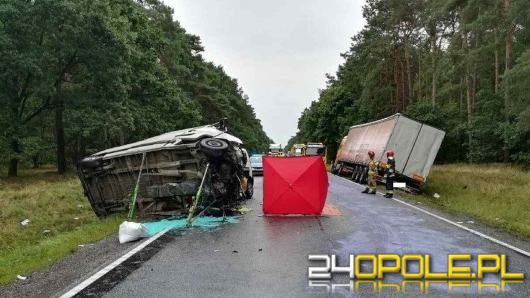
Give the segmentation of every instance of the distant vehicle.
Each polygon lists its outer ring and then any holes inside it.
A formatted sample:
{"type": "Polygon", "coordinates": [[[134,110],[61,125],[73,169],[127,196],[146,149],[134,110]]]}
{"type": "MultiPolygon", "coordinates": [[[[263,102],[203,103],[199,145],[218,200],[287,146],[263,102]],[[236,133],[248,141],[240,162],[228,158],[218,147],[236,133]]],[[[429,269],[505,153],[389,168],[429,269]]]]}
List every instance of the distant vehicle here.
{"type": "Polygon", "coordinates": [[[182,215],[189,212],[192,200],[197,194],[201,181],[205,181],[198,211],[208,207],[218,210],[236,207],[239,202],[252,197],[253,187],[252,171],[245,171],[245,165],[248,161],[248,155],[242,147],[242,140],[227,133],[222,121],[214,125],[209,125],[170,132],[141,141],[105,150],[85,158],[78,163],[78,174],[87,197],[96,215],[102,217],[127,210],[129,206],[129,198],[138,178],[139,184],[137,202],[140,215],[149,217],[182,215]]]}
{"type": "MultiPolygon", "coordinates": [[[[410,191],[415,191],[425,182],[445,135],[444,131],[408,118],[399,113],[392,116],[372,122],[351,127],[348,133],[341,142],[333,168],[333,172],[342,175],[350,175],[353,180],[359,182],[365,182],[367,177],[368,151],[374,151],[376,160],[386,160],[385,152],[391,148],[395,153],[397,181],[407,182],[410,191]]],[[[382,181],[381,176],[377,179],[382,181]]]]}
{"type": "Polygon", "coordinates": [[[310,156],[322,156],[325,163],[326,152],[327,154],[326,147],[323,143],[307,143],[306,149],[305,151],[305,155],[310,156]]]}
{"type": "Polygon", "coordinates": [[[304,144],[295,144],[291,147],[290,154],[288,155],[293,156],[305,156],[306,154],[306,145],[304,144]]]}
{"type": "Polygon", "coordinates": [[[250,165],[254,176],[263,175],[263,166],[262,161],[263,155],[259,154],[260,155],[257,154],[250,156],[250,165]]]}
{"type": "Polygon", "coordinates": [[[281,157],[285,156],[283,149],[281,144],[270,144],[269,146],[269,150],[268,155],[271,156],[277,156],[281,157]]]}

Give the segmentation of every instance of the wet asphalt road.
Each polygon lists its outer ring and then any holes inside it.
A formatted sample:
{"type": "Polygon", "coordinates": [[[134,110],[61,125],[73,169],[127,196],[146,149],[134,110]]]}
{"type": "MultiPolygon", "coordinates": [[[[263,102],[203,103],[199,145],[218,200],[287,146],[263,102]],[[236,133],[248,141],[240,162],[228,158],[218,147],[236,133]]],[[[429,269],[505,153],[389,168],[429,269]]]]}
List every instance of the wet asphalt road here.
{"type": "MultiPolygon", "coordinates": [[[[262,195],[261,178],[256,179],[255,197],[246,204],[253,210],[244,215],[238,224],[227,224],[212,231],[195,229],[172,233],[156,253],[122,276],[115,276],[113,288],[105,293],[105,297],[310,297],[379,295],[388,296],[423,296],[418,284],[397,293],[396,286],[384,286],[392,283],[401,286],[400,281],[392,278],[379,284],[380,290],[372,290],[370,284],[361,284],[360,288],[350,287],[347,276],[334,280],[335,287],[328,283],[310,286],[307,277],[307,268],[310,264],[306,256],[311,253],[337,254],[340,260],[346,260],[349,254],[368,253],[372,254],[389,253],[403,254],[408,253],[432,254],[434,271],[445,271],[447,254],[466,253],[488,253],[505,254],[509,257],[509,271],[529,273],[530,259],[477,236],[399,203],[379,196],[361,194],[362,187],[330,174],[330,186],[327,202],[338,209],[342,214],[318,217],[263,217],[261,209],[262,195]]],[[[427,293],[431,296],[448,296],[456,294],[470,297],[478,292],[476,283],[459,287],[455,284],[450,294],[446,283],[432,283],[427,293]]],[[[522,284],[508,284],[500,294],[504,296],[530,297],[530,288],[525,280],[522,284]]],[[[484,288],[483,292],[487,295],[496,293],[490,288],[484,288]]]]}

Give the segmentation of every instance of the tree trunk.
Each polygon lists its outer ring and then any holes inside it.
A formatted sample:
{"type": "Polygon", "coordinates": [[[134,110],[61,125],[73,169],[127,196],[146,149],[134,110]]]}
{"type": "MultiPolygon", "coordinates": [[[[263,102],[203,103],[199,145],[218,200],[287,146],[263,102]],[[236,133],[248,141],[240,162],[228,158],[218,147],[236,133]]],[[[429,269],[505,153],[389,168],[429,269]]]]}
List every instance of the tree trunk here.
{"type": "Polygon", "coordinates": [[[432,88],[431,93],[431,97],[432,107],[436,107],[436,55],[437,51],[436,46],[436,27],[432,28],[431,29],[430,35],[431,43],[431,59],[432,69],[431,86],[432,88]]]}
{"type": "Polygon", "coordinates": [[[394,113],[398,111],[399,111],[399,105],[401,93],[399,89],[400,85],[398,76],[399,76],[398,68],[397,49],[394,49],[394,84],[396,87],[396,96],[394,100],[394,104],[393,111],[394,113]]]}
{"type": "Polygon", "coordinates": [[[19,160],[17,158],[13,158],[11,159],[10,159],[8,171],[8,177],[17,177],[18,175],[18,164],[19,160]]]}
{"type": "Polygon", "coordinates": [[[461,78],[460,81],[460,87],[459,106],[459,115],[462,116],[463,116],[464,106],[463,102],[464,94],[463,90],[464,84],[464,78],[461,78]]]}
{"type": "Polygon", "coordinates": [[[499,86],[499,67],[500,69],[499,62],[499,54],[498,45],[497,30],[496,28],[494,32],[495,44],[495,54],[494,52],[495,58],[495,77],[494,86],[495,94],[499,93],[498,92],[499,86]]]}
{"type": "Polygon", "coordinates": [[[11,150],[11,151],[14,155],[15,156],[10,159],[8,171],[8,177],[16,177],[18,176],[18,172],[19,156],[22,152],[22,150],[21,145],[17,136],[13,136],[10,144],[11,150]]]}
{"type": "MultiPolygon", "coordinates": [[[[473,112],[472,101],[472,90],[470,76],[470,71],[469,62],[465,61],[466,66],[465,67],[465,76],[464,81],[466,88],[466,100],[467,120],[468,142],[468,151],[471,152],[472,138],[471,132],[472,124],[472,116],[473,112]]],[[[467,32],[462,32],[462,48],[464,49],[466,57],[463,59],[467,60],[468,50],[468,37],[467,32]]]]}
{"type": "Polygon", "coordinates": [[[407,100],[405,80],[405,67],[401,58],[401,54],[399,59],[400,65],[400,69],[401,85],[402,99],[401,106],[401,110],[404,111],[406,106],[407,100]]]}
{"type": "Polygon", "coordinates": [[[33,165],[33,169],[38,169],[40,166],[39,156],[36,154],[37,155],[33,155],[32,158],[33,165]]]}
{"type": "MultiPolygon", "coordinates": [[[[507,17],[507,29],[505,45],[505,76],[511,68],[513,41],[514,27],[508,17],[509,10],[511,6],[511,0],[504,0],[504,4],[505,14],[507,17]]],[[[510,107],[510,100],[508,88],[505,85],[504,92],[504,106],[505,118],[507,122],[509,121],[510,107]]],[[[504,142],[503,151],[503,161],[508,163],[509,159],[509,148],[507,139],[505,138],[504,142]]]]}
{"type": "Polygon", "coordinates": [[[408,44],[406,44],[405,47],[405,59],[407,75],[407,87],[408,91],[407,92],[407,100],[409,103],[413,101],[412,99],[414,96],[414,91],[412,87],[411,70],[410,56],[408,44]]]}
{"type": "Polygon", "coordinates": [[[418,58],[418,69],[417,80],[416,80],[418,83],[418,90],[416,98],[420,100],[422,99],[422,66],[421,61],[422,57],[421,56],[421,51],[419,51],[418,58]]]}
{"type": "Polygon", "coordinates": [[[65,107],[61,92],[61,81],[59,81],[56,87],[55,110],[55,123],[56,145],[56,152],[57,166],[57,170],[59,174],[63,174],[66,170],[65,144],[63,115],[65,107]]]}

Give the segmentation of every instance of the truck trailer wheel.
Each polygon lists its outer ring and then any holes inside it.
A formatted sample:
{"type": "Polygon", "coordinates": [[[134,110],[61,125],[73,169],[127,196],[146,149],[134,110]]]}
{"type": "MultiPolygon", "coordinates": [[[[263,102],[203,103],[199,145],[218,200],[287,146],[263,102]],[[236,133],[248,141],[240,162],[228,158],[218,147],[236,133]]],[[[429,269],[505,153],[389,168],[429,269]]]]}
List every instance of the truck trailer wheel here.
{"type": "Polygon", "coordinates": [[[354,181],[360,183],[361,179],[361,177],[363,170],[362,166],[356,166],[355,173],[354,177],[353,178],[354,181]]]}
{"type": "Polygon", "coordinates": [[[360,181],[362,184],[366,184],[367,183],[368,173],[368,167],[363,167],[363,173],[362,171],[361,181],[360,181]]]}
{"type": "Polygon", "coordinates": [[[341,162],[338,166],[337,173],[338,176],[342,176],[343,165],[341,162]]]}

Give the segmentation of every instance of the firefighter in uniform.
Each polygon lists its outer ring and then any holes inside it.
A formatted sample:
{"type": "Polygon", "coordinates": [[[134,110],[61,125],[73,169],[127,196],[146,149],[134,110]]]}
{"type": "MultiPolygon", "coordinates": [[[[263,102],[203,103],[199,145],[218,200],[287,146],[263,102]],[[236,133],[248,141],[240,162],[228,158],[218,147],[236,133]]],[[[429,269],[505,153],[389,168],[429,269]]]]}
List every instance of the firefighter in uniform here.
{"type": "Polygon", "coordinates": [[[395,168],[394,151],[389,149],[386,153],[387,157],[387,161],[385,167],[386,192],[385,197],[388,198],[392,198],[393,196],[393,184],[395,177],[395,168]]]}
{"type": "Polygon", "coordinates": [[[375,154],[373,151],[368,151],[368,155],[370,159],[369,163],[368,164],[368,172],[367,185],[365,189],[362,193],[375,194],[376,194],[376,185],[377,187],[376,178],[377,174],[378,162],[374,160],[375,154]]]}

